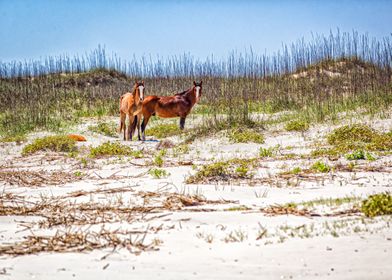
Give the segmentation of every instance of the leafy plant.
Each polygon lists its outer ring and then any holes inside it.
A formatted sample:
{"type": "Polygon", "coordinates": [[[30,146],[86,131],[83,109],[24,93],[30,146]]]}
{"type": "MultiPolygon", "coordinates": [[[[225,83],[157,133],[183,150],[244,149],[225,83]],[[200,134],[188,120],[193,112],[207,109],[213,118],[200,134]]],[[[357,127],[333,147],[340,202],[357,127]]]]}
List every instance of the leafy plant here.
{"type": "Polygon", "coordinates": [[[326,173],[330,171],[331,169],[326,163],[319,161],[315,162],[311,167],[312,170],[319,172],[326,173]]]}
{"type": "Polygon", "coordinates": [[[157,138],[164,138],[168,137],[182,133],[182,132],[177,124],[160,124],[150,127],[148,127],[146,131],[146,135],[153,136],[157,138]]]}

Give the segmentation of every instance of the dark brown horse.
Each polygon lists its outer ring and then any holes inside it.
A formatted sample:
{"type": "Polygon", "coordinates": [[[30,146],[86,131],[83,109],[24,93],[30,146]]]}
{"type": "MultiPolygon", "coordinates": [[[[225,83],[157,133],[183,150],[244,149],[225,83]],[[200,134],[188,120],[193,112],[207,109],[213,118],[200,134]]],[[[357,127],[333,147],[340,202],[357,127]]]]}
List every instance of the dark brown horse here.
{"type": "Polygon", "coordinates": [[[156,115],[163,118],[167,118],[180,117],[180,129],[184,130],[185,120],[187,116],[190,112],[192,108],[199,100],[202,94],[202,81],[196,83],[194,80],[193,85],[190,89],[185,91],[178,93],[173,96],[164,96],[160,97],[156,96],[147,96],[143,102],[142,113],[144,118],[141,126],[142,134],[142,140],[145,140],[145,130],[147,126],[149,120],[152,115],[156,115]]]}
{"type": "Polygon", "coordinates": [[[133,135],[137,126],[138,132],[138,138],[140,141],[140,125],[142,113],[142,103],[144,99],[144,81],[140,82],[135,81],[132,93],[129,92],[124,94],[120,97],[120,103],[119,101],[120,109],[120,121],[119,132],[124,131],[124,140],[132,140],[133,135]],[[125,122],[128,116],[128,126],[125,122]]]}

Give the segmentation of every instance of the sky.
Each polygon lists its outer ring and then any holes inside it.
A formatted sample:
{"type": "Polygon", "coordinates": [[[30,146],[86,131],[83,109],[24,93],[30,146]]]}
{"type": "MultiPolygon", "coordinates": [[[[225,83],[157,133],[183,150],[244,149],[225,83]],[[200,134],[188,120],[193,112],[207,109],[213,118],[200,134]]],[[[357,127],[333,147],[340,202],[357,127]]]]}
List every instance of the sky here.
{"type": "Polygon", "coordinates": [[[264,1],[145,1],[53,0],[0,0],[0,61],[5,61],[37,59],[50,55],[71,54],[83,54],[94,49],[100,44],[110,53],[114,52],[124,59],[146,55],[158,55],[162,57],[187,53],[202,59],[212,54],[217,57],[223,57],[234,50],[241,51],[251,48],[256,53],[271,53],[279,49],[283,44],[289,44],[301,38],[310,39],[312,34],[326,34],[339,28],[341,32],[355,30],[361,33],[367,33],[372,37],[381,38],[392,34],[392,1],[351,1],[347,0],[315,1],[308,0],[264,1]]]}

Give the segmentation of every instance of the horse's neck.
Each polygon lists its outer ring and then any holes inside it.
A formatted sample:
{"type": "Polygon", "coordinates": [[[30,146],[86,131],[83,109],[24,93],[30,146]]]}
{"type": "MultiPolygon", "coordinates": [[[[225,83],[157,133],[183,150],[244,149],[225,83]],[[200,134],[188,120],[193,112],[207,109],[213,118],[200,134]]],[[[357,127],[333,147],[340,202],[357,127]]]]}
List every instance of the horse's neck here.
{"type": "Polygon", "coordinates": [[[140,99],[139,94],[136,88],[133,90],[132,96],[134,97],[134,101],[137,105],[140,101],[140,99]]]}
{"type": "Polygon", "coordinates": [[[192,104],[192,107],[196,102],[196,97],[194,93],[193,88],[192,88],[184,94],[184,97],[188,99],[192,104]]]}

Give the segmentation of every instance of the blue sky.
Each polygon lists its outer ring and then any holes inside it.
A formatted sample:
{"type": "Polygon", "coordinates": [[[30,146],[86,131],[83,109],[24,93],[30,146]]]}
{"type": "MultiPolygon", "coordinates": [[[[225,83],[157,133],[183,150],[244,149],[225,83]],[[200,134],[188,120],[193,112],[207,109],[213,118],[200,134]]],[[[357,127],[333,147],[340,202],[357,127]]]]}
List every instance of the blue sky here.
{"type": "Polygon", "coordinates": [[[271,1],[114,1],[104,1],[50,0],[44,1],[0,0],[0,60],[4,61],[30,59],[36,59],[47,55],[72,54],[83,54],[95,48],[100,44],[105,46],[107,51],[117,53],[120,57],[128,59],[135,55],[156,55],[165,56],[185,53],[189,53],[201,59],[211,54],[222,58],[233,50],[242,51],[251,46],[253,50],[260,53],[277,51],[283,43],[290,43],[302,37],[306,39],[311,38],[311,33],[328,34],[330,30],[355,31],[379,38],[390,35],[392,31],[392,1],[350,1],[346,0],[332,1],[271,1]]]}

